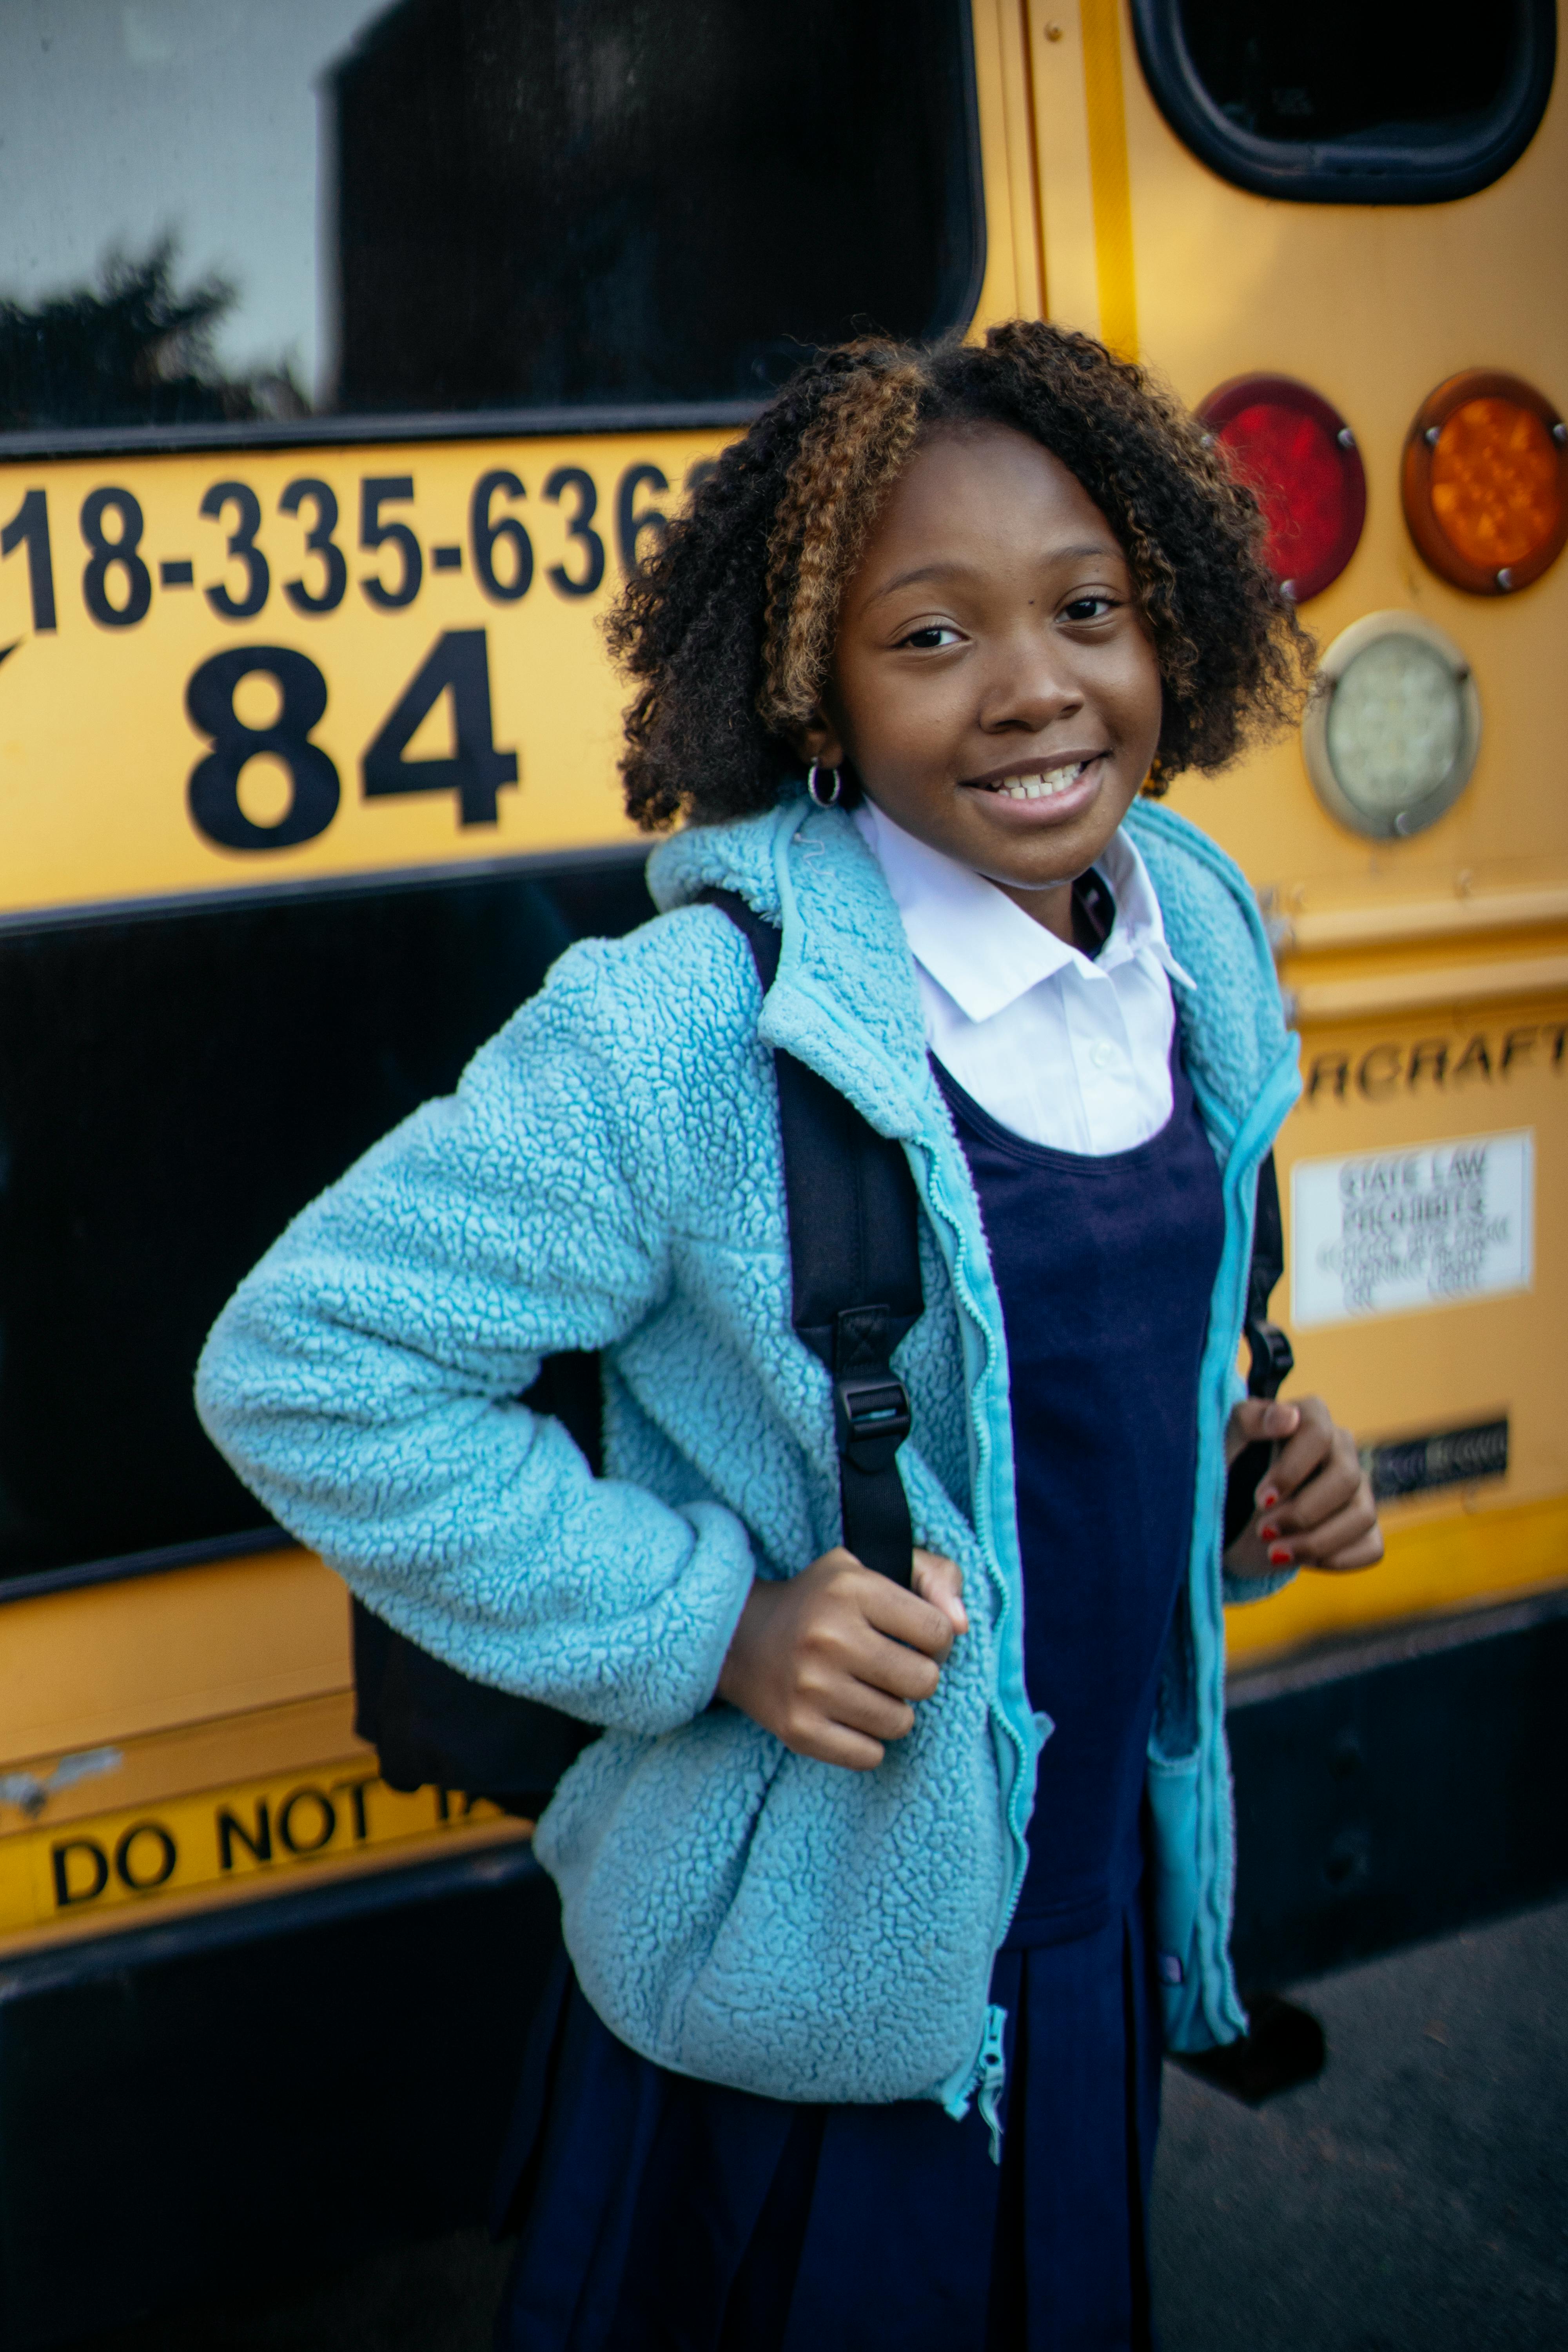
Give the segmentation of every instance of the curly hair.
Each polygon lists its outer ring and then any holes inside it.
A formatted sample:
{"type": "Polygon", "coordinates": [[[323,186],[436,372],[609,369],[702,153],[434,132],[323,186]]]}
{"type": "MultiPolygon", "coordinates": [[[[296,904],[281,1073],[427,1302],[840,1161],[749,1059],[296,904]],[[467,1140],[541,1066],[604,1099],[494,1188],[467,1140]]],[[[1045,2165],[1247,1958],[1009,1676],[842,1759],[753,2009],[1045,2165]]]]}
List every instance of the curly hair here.
{"type": "Polygon", "coordinates": [[[612,651],[637,688],[627,715],[622,767],[628,814],[647,831],[687,818],[710,823],[764,812],[800,772],[799,733],[817,708],[831,668],[840,601],[887,494],[922,442],[940,428],[995,422],[1024,433],[1059,458],[1107,518],[1124,552],[1162,674],[1164,715],[1146,790],[1156,794],[1186,768],[1212,772],[1300,713],[1312,646],[1265,562],[1259,504],[1197,421],[1157,381],[1087,336],[1023,319],[992,329],[982,346],[949,344],[929,351],[867,339],[821,352],[797,372],[700,485],[657,554],[631,578],[605,625],[612,651]]]}

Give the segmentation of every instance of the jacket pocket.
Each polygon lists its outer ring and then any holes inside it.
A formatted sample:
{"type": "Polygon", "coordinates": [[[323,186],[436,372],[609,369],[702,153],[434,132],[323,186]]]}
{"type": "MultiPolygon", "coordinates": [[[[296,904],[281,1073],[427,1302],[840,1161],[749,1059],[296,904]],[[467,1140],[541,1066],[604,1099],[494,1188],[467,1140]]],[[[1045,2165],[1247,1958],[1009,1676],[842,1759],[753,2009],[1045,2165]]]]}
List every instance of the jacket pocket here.
{"type": "Polygon", "coordinates": [[[1152,1830],[1152,1908],[1155,1937],[1155,1961],[1167,2046],[1176,2050],[1186,2046],[1198,2009],[1199,1969],[1197,1936],[1200,1883],[1198,1863],[1198,1751],[1172,1759],[1150,1759],[1146,1784],[1152,1830]]]}
{"type": "Polygon", "coordinates": [[[585,1996],[614,2033],[643,2054],[674,2070],[773,2098],[873,2104],[934,2094],[977,2046],[1008,1860],[999,1821],[984,1678],[974,1654],[954,1654],[938,1693],[920,1708],[915,1729],[874,1772],[852,1773],[793,1754],[735,1710],[717,1706],[680,1731],[643,1742],[609,1733],[573,1766],[539,1827],[536,1852],[562,1891],[565,1941],[585,1996]]]}

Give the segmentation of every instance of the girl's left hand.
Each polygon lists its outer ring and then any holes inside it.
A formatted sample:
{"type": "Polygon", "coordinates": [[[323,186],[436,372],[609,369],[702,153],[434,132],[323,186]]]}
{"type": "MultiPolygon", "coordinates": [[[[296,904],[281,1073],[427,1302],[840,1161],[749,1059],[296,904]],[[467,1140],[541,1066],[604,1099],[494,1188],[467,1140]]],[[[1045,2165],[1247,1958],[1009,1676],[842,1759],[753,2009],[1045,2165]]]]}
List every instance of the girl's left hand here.
{"type": "Polygon", "coordinates": [[[1337,1572],[1367,1569],[1382,1559],[1384,1546],[1369,1481],[1363,1471],[1352,1435],[1336,1425],[1320,1397],[1296,1400],[1246,1399],[1234,1409],[1227,1433],[1227,1461],[1233,1461],[1245,1446],[1260,1440],[1276,1444],[1276,1458],[1257,1488],[1254,1518],[1225,1554],[1226,1569],[1245,1578],[1294,1566],[1337,1572]]]}

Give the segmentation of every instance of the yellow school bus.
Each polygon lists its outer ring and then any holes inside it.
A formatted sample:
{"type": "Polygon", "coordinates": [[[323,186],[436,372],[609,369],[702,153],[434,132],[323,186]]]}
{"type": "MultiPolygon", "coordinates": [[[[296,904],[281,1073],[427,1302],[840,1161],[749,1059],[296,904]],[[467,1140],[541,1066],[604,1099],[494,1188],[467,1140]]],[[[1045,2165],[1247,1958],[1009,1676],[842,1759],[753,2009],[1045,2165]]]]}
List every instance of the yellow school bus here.
{"type": "Polygon", "coordinates": [[[391,1790],[354,1731],[347,1596],[324,1566],[282,1539],[201,1437],[188,1397],[200,1338],[232,1285],[295,1209],[460,1066],[576,935],[629,928],[649,910],[615,777],[620,698],[598,628],[616,587],[713,455],[809,348],[867,328],[933,338],[1027,312],[1086,329],[1164,373],[1264,493],[1277,564],[1324,653],[1324,683],[1297,736],[1173,797],[1242,862],[1273,928],[1306,1076],[1278,1154],[1291,1268],[1277,1299],[1300,1370],[1363,1435],[1386,1516],[1387,1565],[1362,1580],[1309,1578],[1232,1622],[1243,1962],[1260,1984],[1529,1894],[1568,1876],[1552,1716],[1568,1622],[1568,1466],[1556,1402],[1568,1285],[1568,803],[1560,780],[1568,624],[1568,103],[1556,90],[1553,0],[1471,9],[1383,0],[1294,12],[1249,0],[36,0],[0,21],[0,2338],[18,2351],[479,2210],[550,1925],[524,1825],[455,1792],[391,1790]]]}

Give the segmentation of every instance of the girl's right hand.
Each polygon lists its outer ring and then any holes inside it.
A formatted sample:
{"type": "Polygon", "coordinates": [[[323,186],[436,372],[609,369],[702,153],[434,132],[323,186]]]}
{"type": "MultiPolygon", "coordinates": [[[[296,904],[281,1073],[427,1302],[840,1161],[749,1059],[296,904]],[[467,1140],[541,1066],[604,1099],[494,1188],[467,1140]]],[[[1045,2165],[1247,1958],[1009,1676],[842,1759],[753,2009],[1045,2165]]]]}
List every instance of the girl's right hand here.
{"type": "Polygon", "coordinates": [[[886,1742],[907,1737],[914,1723],[913,1705],[932,1696],[954,1638],[968,1628],[959,1566],[944,1556],[915,1550],[912,1591],[865,1568],[847,1550],[837,1546],[792,1580],[754,1581],[721,1672],[716,1696],[742,1710],[795,1752],[853,1769],[870,1770],[883,1761],[886,1742]]]}

